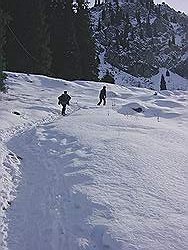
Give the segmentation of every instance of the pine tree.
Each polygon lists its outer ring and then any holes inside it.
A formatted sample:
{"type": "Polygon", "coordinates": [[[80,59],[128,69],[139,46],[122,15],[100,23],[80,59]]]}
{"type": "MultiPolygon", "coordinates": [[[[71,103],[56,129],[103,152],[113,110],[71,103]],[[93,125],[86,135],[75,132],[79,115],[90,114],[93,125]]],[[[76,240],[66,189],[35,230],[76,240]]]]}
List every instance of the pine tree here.
{"type": "Polygon", "coordinates": [[[150,22],[150,14],[148,14],[146,24],[146,32],[147,36],[151,38],[152,36],[152,28],[150,22]]]}
{"type": "Polygon", "coordinates": [[[97,31],[101,31],[101,21],[99,17],[98,24],[97,31]]]}
{"type": "Polygon", "coordinates": [[[161,5],[159,4],[155,7],[155,11],[159,19],[161,16],[161,5]]]}
{"type": "Polygon", "coordinates": [[[154,10],[155,5],[153,0],[151,0],[150,3],[150,10],[154,10]]]}
{"type": "Polygon", "coordinates": [[[32,37],[31,51],[33,55],[36,59],[33,63],[34,63],[34,73],[38,73],[47,75],[51,73],[51,65],[52,61],[50,45],[50,39],[49,26],[47,16],[47,4],[46,0],[36,0],[32,2],[35,3],[33,10],[32,37]]]}
{"type": "Polygon", "coordinates": [[[63,79],[71,80],[78,79],[81,73],[80,58],[80,53],[77,40],[76,41],[75,18],[75,14],[73,10],[73,0],[67,0],[63,1],[61,0],[56,0],[55,2],[53,1],[50,12],[50,21],[51,25],[50,27],[51,39],[52,59],[53,57],[52,64],[52,70],[55,76],[65,78],[63,79]]]}
{"type": "Polygon", "coordinates": [[[139,26],[140,28],[141,26],[141,15],[140,11],[137,10],[135,14],[137,22],[139,26]]]}
{"type": "Polygon", "coordinates": [[[6,53],[7,65],[8,70],[13,71],[30,73],[33,69],[33,59],[31,55],[32,28],[31,28],[33,8],[33,1],[26,0],[24,1],[18,1],[4,0],[6,3],[7,10],[11,18],[7,31],[6,53]],[[11,59],[14,58],[14,60],[11,59]]]}
{"type": "Polygon", "coordinates": [[[106,13],[104,8],[102,11],[101,17],[102,21],[104,21],[106,17],[106,13]]]}
{"type": "Polygon", "coordinates": [[[160,85],[160,90],[167,90],[166,86],[166,82],[163,74],[162,73],[160,85]]]}
{"type": "Polygon", "coordinates": [[[114,76],[108,71],[110,70],[107,70],[105,75],[102,77],[101,81],[103,82],[112,83],[110,84],[115,84],[114,76]]]}
{"type": "Polygon", "coordinates": [[[128,33],[129,33],[131,29],[131,25],[129,17],[129,15],[130,14],[126,13],[124,24],[124,33],[126,37],[128,37],[128,33]]]}
{"type": "MultiPolygon", "coordinates": [[[[1,0],[1,9],[2,9],[4,13],[8,14],[11,18],[11,19],[7,27],[6,28],[6,38],[5,55],[6,59],[7,69],[11,71],[16,71],[15,64],[15,62],[19,63],[18,59],[15,53],[14,52],[18,49],[17,46],[15,39],[15,38],[11,32],[14,28],[15,30],[15,25],[14,18],[16,6],[16,1],[6,0],[1,0]],[[8,28],[11,27],[11,30],[8,28]],[[11,59],[14,58],[14,60],[11,59]]],[[[19,10],[19,3],[17,3],[17,6],[19,10]]]]}
{"type": "Polygon", "coordinates": [[[116,25],[120,25],[122,20],[124,16],[122,15],[124,15],[122,10],[120,6],[118,5],[118,1],[116,4],[117,4],[115,12],[115,18],[114,16],[115,21],[114,19],[116,25]]]}
{"type": "Polygon", "coordinates": [[[46,74],[50,71],[51,61],[50,57],[49,38],[49,34],[47,21],[46,16],[46,0],[27,0],[21,1],[1,0],[7,11],[11,17],[11,20],[7,29],[6,56],[7,62],[7,66],[8,70],[13,71],[32,73],[39,73],[46,74]],[[14,60],[11,59],[14,58],[14,60]]]}
{"type": "Polygon", "coordinates": [[[175,38],[174,34],[172,37],[172,45],[176,45],[175,38]]]}
{"type": "Polygon", "coordinates": [[[97,80],[98,78],[98,60],[97,60],[95,44],[94,40],[92,36],[91,24],[90,23],[89,10],[85,0],[77,0],[77,9],[75,22],[76,28],[76,37],[78,44],[81,57],[80,62],[79,62],[81,66],[81,76],[80,74],[81,79],[90,80],[97,80]]]}
{"type": "Polygon", "coordinates": [[[163,18],[168,21],[169,21],[168,14],[166,11],[163,15],[163,18]]]}
{"type": "Polygon", "coordinates": [[[170,73],[168,69],[166,72],[166,76],[169,77],[170,75],[170,73]]]}
{"type": "Polygon", "coordinates": [[[139,35],[142,40],[144,37],[143,30],[142,27],[139,31],[139,35]]]}
{"type": "Polygon", "coordinates": [[[0,7],[0,91],[5,91],[6,89],[4,82],[5,77],[5,73],[4,75],[3,70],[5,69],[4,52],[4,46],[6,41],[5,32],[5,26],[8,21],[8,17],[4,11],[3,10],[1,5],[0,7]]]}

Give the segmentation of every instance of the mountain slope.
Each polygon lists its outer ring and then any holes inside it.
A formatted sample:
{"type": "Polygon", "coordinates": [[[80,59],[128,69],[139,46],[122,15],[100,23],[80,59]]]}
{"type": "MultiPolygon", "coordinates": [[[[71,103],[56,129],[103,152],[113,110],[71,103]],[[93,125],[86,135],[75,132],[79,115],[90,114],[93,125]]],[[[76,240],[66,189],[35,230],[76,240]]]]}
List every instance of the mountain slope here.
{"type": "Polygon", "coordinates": [[[110,71],[116,75],[114,67],[135,76],[150,77],[155,74],[157,74],[160,68],[165,68],[170,69],[174,72],[186,78],[188,77],[187,73],[188,63],[187,58],[188,18],[184,13],[177,12],[164,3],[161,5],[155,5],[153,0],[119,0],[115,1],[107,1],[101,4],[97,4],[91,9],[94,34],[96,40],[101,64],[111,64],[110,71]]]}
{"type": "Polygon", "coordinates": [[[40,76],[10,73],[7,82],[10,92],[1,95],[0,125],[1,161],[0,169],[1,181],[1,227],[2,237],[1,248],[10,250],[41,249],[58,250],[62,249],[70,250],[79,249],[100,250],[109,249],[118,250],[122,249],[167,250],[171,249],[186,250],[188,246],[187,229],[187,170],[188,159],[187,155],[188,137],[187,129],[188,117],[188,93],[184,91],[164,91],[154,96],[154,91],[142,88],[127,87],[107,84],[107,107],[96,106],[99,91],[103,85],[95,82],[72,82],[40,76]],[[60,108],[57,104],[57,97],[66,88],[72,97],[70,106],[67,111],[68,116],[63,118],[60,114],[60,108]]]}

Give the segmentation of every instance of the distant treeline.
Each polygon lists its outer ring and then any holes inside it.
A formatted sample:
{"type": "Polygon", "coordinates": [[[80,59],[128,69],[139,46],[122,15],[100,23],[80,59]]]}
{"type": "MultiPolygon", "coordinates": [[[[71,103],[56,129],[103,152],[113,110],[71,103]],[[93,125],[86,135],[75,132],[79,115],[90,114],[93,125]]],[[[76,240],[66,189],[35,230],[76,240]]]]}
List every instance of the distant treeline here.
{"type": "Polygon", "coordinates": [[[69,80],[79,79],[90,80],[98,80],[98,59],[96,54],[95,43],[92,37],[89,8],[85,0],[76,0],[76,2],[72,0],[0,0],[0,73],[4,69],[9,71],[42,74],[63,78],[69,80]]]}

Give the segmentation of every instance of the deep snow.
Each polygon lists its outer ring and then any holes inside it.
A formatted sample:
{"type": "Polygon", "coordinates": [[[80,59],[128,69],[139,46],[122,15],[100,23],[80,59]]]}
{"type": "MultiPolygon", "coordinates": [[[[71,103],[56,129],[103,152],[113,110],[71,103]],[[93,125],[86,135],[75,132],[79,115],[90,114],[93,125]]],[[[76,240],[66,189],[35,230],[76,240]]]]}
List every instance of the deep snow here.
{"type": "MultiPolygon", "coordinates": [[[[8,94],[1,94],[0,127],[0,158],[1,162],[0,169],[1,210],[0,215],[0,241],[2,250],[61,250],[91,249],[100,250],[108,249],[115,250],[151,250],[188,249],[188,177],[187,173],[188,159],[188,92],[180,90],[162,92],[154,95],[155,91],[142,88],[128,87],[107,84],[107,106],[96,106],[99,91],[104,84],[99,83],[78,81],[72,82],[40,76],[9,73],[8,83],[9,89],[8,94]],[[57,97],[65,89],[73,96],[65,118],[60,115],[60,108],[57,104],[57,97]],[[135,112],[132,108],[140,108],[144,111],[140,113],[135,112]]],[[[171,83],[177,84],[175,75],[171,74],[171,83]]],[[[182,87],[185,83],[182,79],[178,78],[182,87]]],[[[159,80],[156,75],[155,87],[159,80]]]]}

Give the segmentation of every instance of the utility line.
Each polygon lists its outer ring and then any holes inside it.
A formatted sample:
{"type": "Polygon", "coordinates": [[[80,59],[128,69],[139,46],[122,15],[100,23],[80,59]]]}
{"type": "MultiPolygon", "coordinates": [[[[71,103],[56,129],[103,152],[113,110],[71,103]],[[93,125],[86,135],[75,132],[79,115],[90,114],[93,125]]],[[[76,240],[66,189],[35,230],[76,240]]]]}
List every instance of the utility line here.
{"type": "Polygon", "coordinates": [[[14,32],[10,27],[8,24],[6,24],[8,28],[14,37],[15,39],[23,50],[24,50],[27,55],[29,56],[35,61],[39,63],[39,62],[36,58],[32,56],[30,52],[26,49],[22,42],[20,42],[20,41],[14,32]]]}
{"type": "MultiPolygon", "coordinates": [[[[46,67],[45,66],[41,64],[41,62],[37,59],[28,51],[24,45],[19,39],[16,35],[12,28],[7,24],[6,25],[11,33],[14,37],[17,42],[23,50],[27,55],[28,56],[34,60],[32,61],[34,61],[39,64],[41,68],[42,65],[42,68],[46,70],[46,67]]],[[[47,71],[52,75],[54,74],[50,71],[47,71]]]]}

